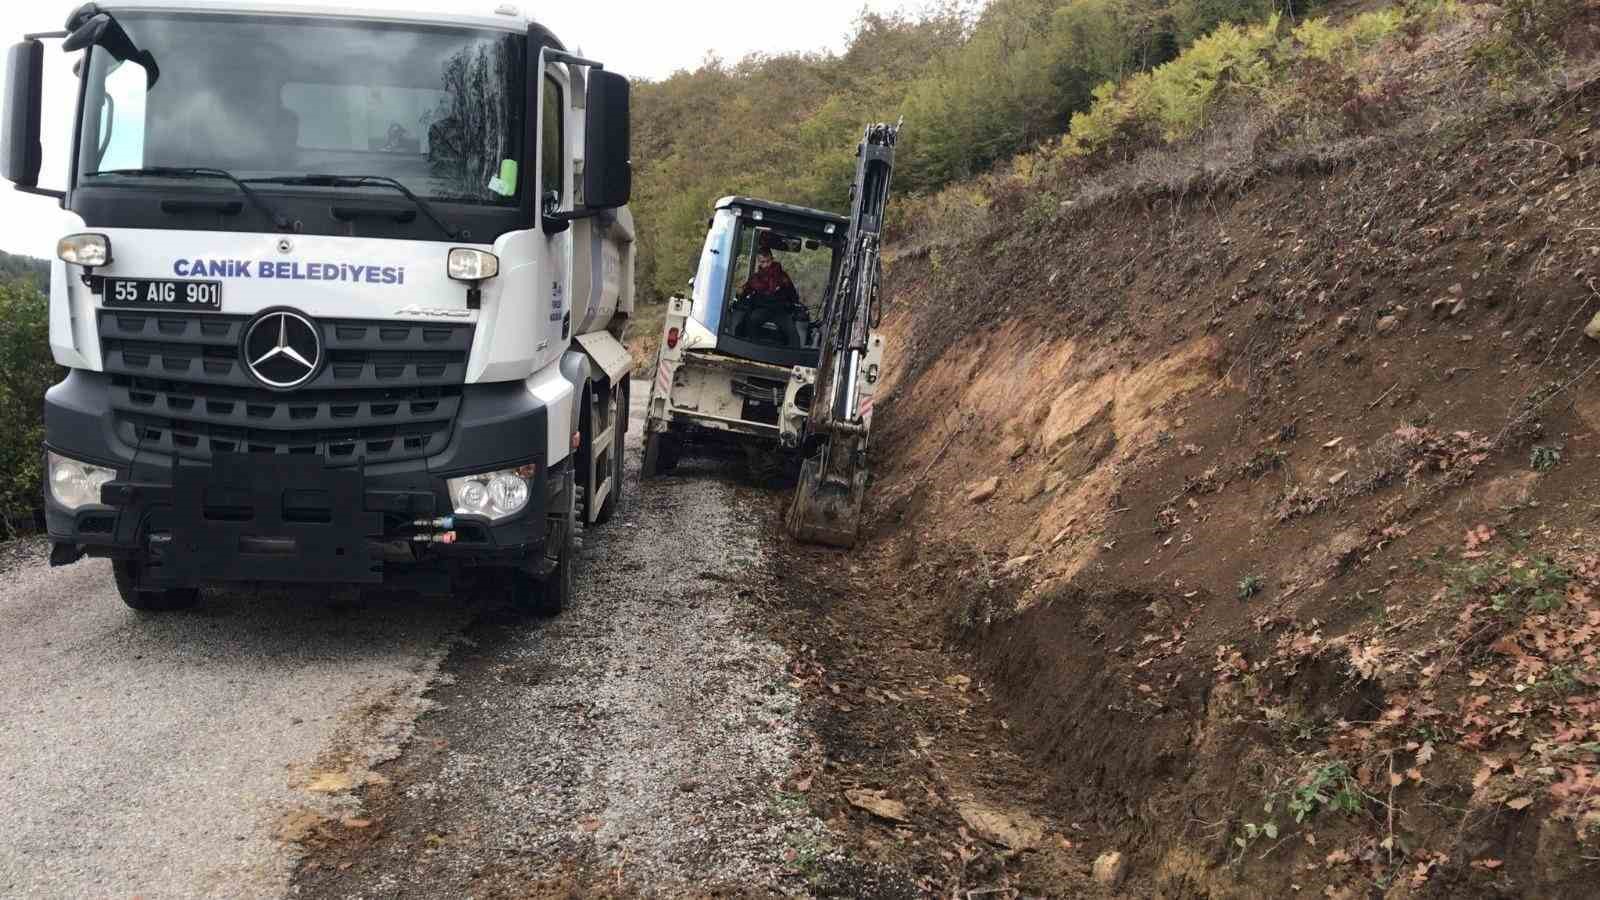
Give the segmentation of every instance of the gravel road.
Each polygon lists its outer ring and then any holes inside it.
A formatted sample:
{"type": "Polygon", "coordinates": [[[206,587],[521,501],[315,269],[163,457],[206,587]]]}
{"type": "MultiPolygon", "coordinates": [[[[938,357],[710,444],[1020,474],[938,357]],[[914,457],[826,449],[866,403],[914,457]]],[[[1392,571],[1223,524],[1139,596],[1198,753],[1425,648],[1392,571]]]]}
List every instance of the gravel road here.
{"type": "Polygon", "coordinates": [[[611,523],[587,535],[573,606],[555,620],[535,624],[487,615],[449,658],[411,744],[398,762],[381,770],[391,782],[364,791],[367,808],[360,831],[338,829],[295,879],[299,896],[359,897],[518,896],[608,890],[670,896],[719,885],[741,889],[782,888],[796,854],[818,852],[823,828],[799,799],[780,792],[802,743],[785,652],[752,627],[753,594],[745,575],[767,564],[758,529],[771,496],[728,485],[725,472],[687,460],[677,476],[641,485],[637,477],[645,384],[636,383],[625,500],[611,523]]]}

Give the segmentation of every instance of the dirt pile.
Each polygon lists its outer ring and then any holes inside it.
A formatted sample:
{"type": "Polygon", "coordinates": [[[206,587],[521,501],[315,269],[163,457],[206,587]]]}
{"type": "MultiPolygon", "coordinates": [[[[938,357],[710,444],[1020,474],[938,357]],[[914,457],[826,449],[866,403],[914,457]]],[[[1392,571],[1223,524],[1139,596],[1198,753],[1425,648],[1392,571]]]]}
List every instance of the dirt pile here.
{"type": "Polygon", "coordinates": [[[1438,126],[1424,136],[1262,175],[1230,188],[1064,210],[1035,227],[998,213],[991,233],[897,258],[889,274],[890,386],[881,410],[862,592],[972,652],[981,681],[1010,713],[1009,744],[1040,771],[1042,802],[1092,835],[1088,849],[1123,853],[1128,892],[1188,895],[1582,895],[1600,874],[1600,465],[1600,344],[1583,334],[1600,307],[1600,87],[1591,82],[1540,101],[1438,126]]]}

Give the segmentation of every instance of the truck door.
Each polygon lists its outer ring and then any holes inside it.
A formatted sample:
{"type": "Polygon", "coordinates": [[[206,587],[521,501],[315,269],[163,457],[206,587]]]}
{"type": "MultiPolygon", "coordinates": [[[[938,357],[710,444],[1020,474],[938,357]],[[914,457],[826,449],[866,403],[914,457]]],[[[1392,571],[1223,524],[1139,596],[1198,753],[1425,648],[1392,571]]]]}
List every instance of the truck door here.
{"type": "MultiPolygon", "coordinates": [[[[543,209],[567,209],[572,205],[574,148],[581,146],[581,124],[573,113],[573,87],[565,65],[546,61],[544,47],[538,56],[542,75],[538,103],[538,196],[543,209]]],[[[572,274],[572,231],[569,227],[554,234],[544,233],[543,257],[549,263],[542,283],[538,285],[538,307],[549,322],[549,331],[558,349],[565,350],[578,323],[573,321],[572,274]]]]}

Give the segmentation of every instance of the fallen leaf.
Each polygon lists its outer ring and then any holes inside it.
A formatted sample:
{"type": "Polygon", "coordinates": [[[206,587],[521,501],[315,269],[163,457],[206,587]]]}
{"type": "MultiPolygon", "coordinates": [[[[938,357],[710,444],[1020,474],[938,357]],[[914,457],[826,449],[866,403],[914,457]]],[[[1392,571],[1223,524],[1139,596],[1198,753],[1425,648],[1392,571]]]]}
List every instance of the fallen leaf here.
{"type": "Polygon", "coordinates": [[[1410,768],[1406,773],[1407,777],[1416,782],[1421,782],[1423,779],[1423,774],[1419,768],[1410,768]]]}
{"type": "Polygon", "coordinates": [[[1476,860],[1471,863],[1472,866],[1488,870],[1500,869],[1503,865],[1503,861],[1499,859],[1494,859],[1484,859],[1476,860]]]}
{"type": "Polygon", "coordinates": [[[1532,805],[1533,799],[1528,796],[1523,796],[1506,801],[1506,806],[1513,810],[1520,811],[1532,805]]]}
{"type": "Polygon", "coordinates": [[[1486,525],[1482,524],[1466,531],[1465,543],[1465,550],[1475,550],[1491,541],[1495,535],[1495,531],[1486,525]]]}
{"type": "Polygon", "coordinates": [[[1341,849],[1336,849],[1328,854],[1325,860],[1326,864],[1331,865],[1337,865],[1346,864],[1354,861],[1354,857],[1348,851],[1341,849]]]}
{"type": "Polygon", "coordinates": [[[944,679],[944,683],[951,686],[963,686],[968,685],[972,682],[969,676],[959,674],[949,676],[944,679]]]}
{"type": "Polygon", "coordinates": [[[1404,777],[1401,773],[1395,772],[1391,772],[1389,776],[1389,782],[1392,787],[1396,787],[1403,783],[1404,777]]]}
{"type": "Polygon", "coordinates": [[[315,834],[322,824],[328,819],[320,813],[306,809],[300,809],[287,813],[278,820],[276,834],[279,840],[292,843],[302,843],[315,834]]]}
{"type": "Polygon", "coordinates": [[[315,775],[305,786],[305,790],[315,793],[337,793],[350,790],[354,783],[352,776],[346,772],[329,772],[315,775]]]}
{"type": "Polygon", "coordinates": [[[341,823],[344,827],[354,829],[364,829],[369,828],[373,824],[371,819],[350,817],[346,817],[341,820],[341,823]]]}
{"type": "Polygon", "coordinates": [[[901,802],[887,798],[882,791],[875,791],[860,789],[847,789],[843,794],[850,804],[881,818],[899,822],[909,821],[906,806],[901,802]]]}
{"type": "Polygon", "coordinates": [[[1424,766],[1433,759],[1435,751],[1432,741],[1428,741],[1423,744],[1416,754],[1416,762],[1419,767],[1424,766]]]}

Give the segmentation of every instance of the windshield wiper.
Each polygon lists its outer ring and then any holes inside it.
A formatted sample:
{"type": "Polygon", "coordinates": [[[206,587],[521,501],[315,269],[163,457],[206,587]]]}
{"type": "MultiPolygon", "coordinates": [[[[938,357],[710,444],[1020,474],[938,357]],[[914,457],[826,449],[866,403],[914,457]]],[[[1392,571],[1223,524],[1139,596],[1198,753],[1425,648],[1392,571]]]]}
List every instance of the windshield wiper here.
{"type": "Polygon", "coordinates": [[[133,177],[162,177],[179,179],[202,178],[220,178],[232,182],[257,210],[281,230],[289,230],[290,224],[288,219],[275,211],[244,181],[224,169],[205,167],[166,167],[162,166],[105,170],[87,173],[91,176],[102,175],[133,177]]]}
{"type": "Polygon", "coordinates": [[[437,215],[432,206],[398,180],[391,177],[379,175],[339,175],[314,173],[298,176],[267,177],[248,179],[253,183],[265,183],[298,186],[351,187],[379,186],[392,188],[400,192],[451,239],[457,239],[462,233],[444,221],[437,215]]]}

